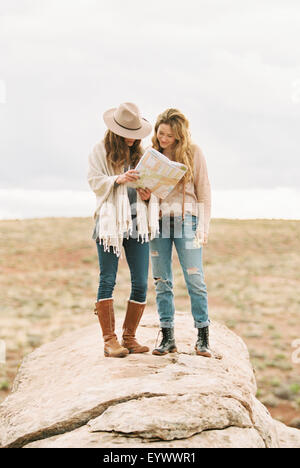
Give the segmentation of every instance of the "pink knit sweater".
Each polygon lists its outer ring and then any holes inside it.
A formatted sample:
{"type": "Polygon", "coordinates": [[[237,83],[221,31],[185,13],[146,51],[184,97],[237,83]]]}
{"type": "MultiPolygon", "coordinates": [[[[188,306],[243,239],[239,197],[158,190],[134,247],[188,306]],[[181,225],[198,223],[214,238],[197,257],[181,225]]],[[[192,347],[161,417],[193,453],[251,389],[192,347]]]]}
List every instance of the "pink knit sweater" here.
{"type": "Polygon", "coordinates": [[[183,202],[184,200],[184,214],[189,213],[198,217],[199,204],[203,204],[204,212],[204,232],[208,234],[209,230],[209,225],[211,217],[211,190],[205,157],[199,146],[193,144],[194,152],[194,183],[192,182],[185,184],[185,196],[183,200],[183,184],[179,183],[173,190],[164,200],[160,200],[160,216],[170,216],[170,214],[176,216],[182,216],[182,211],[183,202]]]}

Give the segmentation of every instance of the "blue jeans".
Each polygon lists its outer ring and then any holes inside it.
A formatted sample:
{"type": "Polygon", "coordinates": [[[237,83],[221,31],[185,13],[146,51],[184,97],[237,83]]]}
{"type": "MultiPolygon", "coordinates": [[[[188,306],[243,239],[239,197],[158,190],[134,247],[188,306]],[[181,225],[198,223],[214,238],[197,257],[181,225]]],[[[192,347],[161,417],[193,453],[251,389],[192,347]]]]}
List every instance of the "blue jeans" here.
{"type": "MultiPolygon", "coordinates": [[[[149,256],[149,243],[143,243],[139,242],[135,239],[130,237],[129,239],[124,239],[123,244],[128,265],[130,270],[131,278],[131,291],[130,300],[142,303],[146,301],[148,282],[149,256]]],[[[112,297],[116,281],[119,259],[113,252],[111,247],[110,252],[105,252],[103,245],[96,242],[98,254],[100,271],[99,280],[99,285],[97,297],[97,300],[113,298],[112,297]]]]}
{"type": "Polygon", "coordinates": [[[174,316],[175,310],[173,288],[172,259],[172,248],[174,243],[176,248],[190,298],[192,315],[194,319],[194,324],[196,328],[203,328],[208,326],[210,322],[208,315],[207,290],[204,279],[202,260],[202,247],[198,248],[194,247],[193,240],[197,224],[197,217],[187,214],[184,220],[180,217],[164,217],[160,222],[160,234],[150,242],[152,270],[156,288],[156,300],[161,328],[172,328],[174,325],[174,316]]]}

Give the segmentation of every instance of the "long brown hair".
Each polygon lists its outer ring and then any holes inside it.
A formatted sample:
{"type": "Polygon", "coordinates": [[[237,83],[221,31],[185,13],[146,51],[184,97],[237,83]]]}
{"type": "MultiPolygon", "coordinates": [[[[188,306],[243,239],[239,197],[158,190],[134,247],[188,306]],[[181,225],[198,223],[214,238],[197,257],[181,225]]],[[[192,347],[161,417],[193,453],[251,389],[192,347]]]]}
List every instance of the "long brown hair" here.
{"type": "Polygon", "coordinates": [[[155,124],[154,135],[152,139],[153,148],[161,152],[164,152],[160,146],[157,136],[158,129],[161,124],[165,124],[170,125],[176,140],[176,144],[174,154],[174,161],[185,164],[188,168],[187,172],[182,181],[187,182],[194,179],[193,170],[194,153],[193,151],[191,138],[189,130],[189,122],[185,116],[177,109],[169,108],[159,115],[155,124]]]}
{"type": "Polygon", "coordinates": [[[114,170],[119,170],[123,166],[128,166],[130,165],[135,167],[139,160],[142,154],[141,140],[135,140],[134,144],[130,148],[125,142],[125,138],[122,137],[114,133],[108,129],[104,137],[104,143],[106,151],[107,157],[108,162],[110,162],[114,170]]]}

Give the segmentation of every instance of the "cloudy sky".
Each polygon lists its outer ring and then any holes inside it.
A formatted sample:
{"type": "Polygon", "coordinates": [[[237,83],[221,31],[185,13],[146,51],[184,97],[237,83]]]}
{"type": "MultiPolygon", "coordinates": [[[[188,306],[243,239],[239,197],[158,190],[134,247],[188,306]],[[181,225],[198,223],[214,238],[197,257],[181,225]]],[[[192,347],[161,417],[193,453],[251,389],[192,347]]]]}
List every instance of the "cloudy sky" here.
{"type": "Polygon", "coordinates": [[[278,217],[300,217],[300,150],[300,4],[298,0],[185,0],[153,0],[149,1],[131,0],[1,0],[0,8],[0,217],[25,216],[39,193],[49,203],[54,214],[62,215],[55,200],[64,194],[81,193],[87,201],[79,215],[89,216],[90,193],[86,178],[88,152],[104,134],[103,111],[127,101],[136,102],[147,119],[154,123],[158,114],[168,107],[178,107],[190,120],[193,140],[201,147],[206,157],[216,205],[224,208],[215,212],[215,216],[227,216],[229,203],[234,217],[239,215],[248,202],[253,217],[260,216],[263,198],[265,202],[264,217],[276,217],[275,206],[281,206],[278,217]]]}

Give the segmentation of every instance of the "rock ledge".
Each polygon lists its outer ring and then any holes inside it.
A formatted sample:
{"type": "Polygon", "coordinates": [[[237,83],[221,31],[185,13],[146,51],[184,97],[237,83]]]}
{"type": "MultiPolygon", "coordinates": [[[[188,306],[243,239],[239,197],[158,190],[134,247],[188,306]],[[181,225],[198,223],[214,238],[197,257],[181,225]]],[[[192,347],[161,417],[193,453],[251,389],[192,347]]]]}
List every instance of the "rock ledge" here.
{"type": "MultiPolygon", "coordinates": [[[[12,392],[0,406],[0,447],[48,448],[70,447],[101,448],[128,447],[267,448],[300,447],[300,431],[273,420],[267,410],[256,398],[256,383],[246,346],[240,338],[224,326],[217,323],[211,324],[211,346],[214,351],[214,357],[209,359],[196,356],[194,349],[196,334],[191,322],[183,313],[176,313],[176,337],[179,353],[158,357],[149,353],[142,355],[130,355],[122,359],[105,358],[98,324],[75,331],[37,349],[24,359],[14,383],[12,392]]],[[[153,349],[158,329],[155,315],[146,313],[138,330],[138,340],[153,349]]]]}

